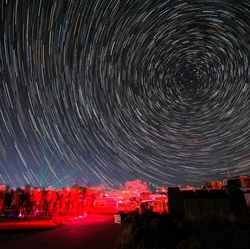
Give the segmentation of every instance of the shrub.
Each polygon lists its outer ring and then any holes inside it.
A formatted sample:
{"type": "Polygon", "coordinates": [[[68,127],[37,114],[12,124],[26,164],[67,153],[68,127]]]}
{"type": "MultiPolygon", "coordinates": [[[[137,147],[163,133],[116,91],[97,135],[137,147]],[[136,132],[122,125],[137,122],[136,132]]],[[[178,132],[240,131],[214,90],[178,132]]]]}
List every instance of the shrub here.
{"type": "Polygon", "coordinates": [[[144,210],[140,214],[138,209],[127,215],[122,224],[122,235],[117,248],[124,249],[131,249],[135,248],[142,249],[162,249],[166,248],[170,249],[174,248],[181,249],[246,249],[250,248],[250,230],[249,221],[245,222],[243,227],[241,222],[236,222],[233,220],[219,216],[203,216],[196,219],[190,220],[175,221],[166,213],[159,214],[150,210],[144,210]]]}
{"type": "Polygon", "coordinates": [[[203,216],[191,221],[184,222],[183,228],[185,236],[184,237],[177,247],[179,249],[200,249],[198,248],[210,249],[214,248],[221,249],[248,249],[250,246],[249,230],[243,230],[238,227],[234,222],[229,219],[219,216],[203,216]]]}
{"type": "Polygon", "coordinates": [[[177,227],[166,213],[160,214],[151,210],[144,210],[140,215],[139,210],[135,210],[127,215],[122,224],[122,235],[120,241],[120,248],[142,248],[146,249],[161,248],[173,248],[179,240],[178,234],[179,234],[177,227]]]}

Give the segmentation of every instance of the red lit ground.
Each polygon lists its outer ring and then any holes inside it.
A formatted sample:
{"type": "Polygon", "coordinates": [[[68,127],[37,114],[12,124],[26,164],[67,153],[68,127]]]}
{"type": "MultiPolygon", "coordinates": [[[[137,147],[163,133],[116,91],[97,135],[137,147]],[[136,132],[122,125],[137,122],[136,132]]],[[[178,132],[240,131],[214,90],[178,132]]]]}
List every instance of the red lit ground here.
{"type": "Polygon", "coordinates": [[[89,214],[85,217],[77,219],[73,217],[67,222],[67,217],[60,217],[62,226],[57,225],[49,219],[44,219],[28,221],[24,220],[12,221],[0,221],[0,249],[16,249],[20,248],[31,249],[57,249],[62,248],[67,249],[111,249],[115,244],[121,232],[121,225],[114,222],[114,215],[109,213],[110,214],[89,214]],[[33,229],[26,229],[31,228],[33,229]]]}

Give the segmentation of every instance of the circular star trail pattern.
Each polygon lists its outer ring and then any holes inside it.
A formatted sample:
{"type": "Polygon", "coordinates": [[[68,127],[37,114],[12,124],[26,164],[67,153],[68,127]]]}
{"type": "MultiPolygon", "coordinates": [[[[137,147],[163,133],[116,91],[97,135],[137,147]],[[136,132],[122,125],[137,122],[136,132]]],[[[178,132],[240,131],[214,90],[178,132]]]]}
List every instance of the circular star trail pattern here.
{"type": "Polygon", "coordinates": [[[250,1],[177,1],[134,0],[44,1],[1,1],[0,52],[1,126],[0,137],[0,184],[8,184],[18,186],[29,183],[34,186],[70,186],[76,181],[94,185],[104,183],[110,186],[136,179],[141,179],[157,186],[166,185],[200,185],[209,180],[220,179],[229,175],[248,174],[250,167],[250,71],[249,67],[250,53],[250,1]]]}

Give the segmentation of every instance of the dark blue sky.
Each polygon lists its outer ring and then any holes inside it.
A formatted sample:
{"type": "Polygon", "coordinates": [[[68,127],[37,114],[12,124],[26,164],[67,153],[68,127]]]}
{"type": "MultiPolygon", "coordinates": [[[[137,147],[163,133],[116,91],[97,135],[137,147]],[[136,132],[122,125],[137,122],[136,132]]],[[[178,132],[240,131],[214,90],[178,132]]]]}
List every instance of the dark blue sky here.
{"type": "Polygon", "coordinates": [[[250,164],[250,72],[249,68],[250,54],[250,5],[245,1],[163,1],[132,0],[128,1],[113,0],[107,1],[28,1],[1,1],[0,47],[0,185],[9,184],[14,187],[27,184],[34,186],[54,186],[59,188],[73,185],[76,180],[83,184],[97,185],[102,183],[115,187],[122,183],[136,179],[141,179],[157,186],[177,184],[199,186],[210,180],[221,179],[229,175],[249,174],[250,164]]]}

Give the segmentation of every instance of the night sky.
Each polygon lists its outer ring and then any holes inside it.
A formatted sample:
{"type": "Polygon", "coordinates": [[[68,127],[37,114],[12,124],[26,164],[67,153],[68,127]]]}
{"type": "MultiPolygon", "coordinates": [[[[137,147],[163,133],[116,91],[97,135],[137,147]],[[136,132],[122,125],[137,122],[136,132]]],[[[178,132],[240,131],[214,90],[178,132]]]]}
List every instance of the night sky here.
{"type": "Polygon", "coordinates": [[[15,1],[1,0],[0,15],[0,185],[8,184],[13,187],[29,184],[33,186],[53,186],[57,188],[72,186],[76,182],[93,185],[105,184],[113,188],[125,182],[140,179],[156,186],[182,185],[200,186],[207,181],[242,174],[250,173],[250,0],[209,1],[201,0],[187,1],[171,0],[167,1],[147,0],[95,0],[75,1],[53,0],[15,1]]]}

